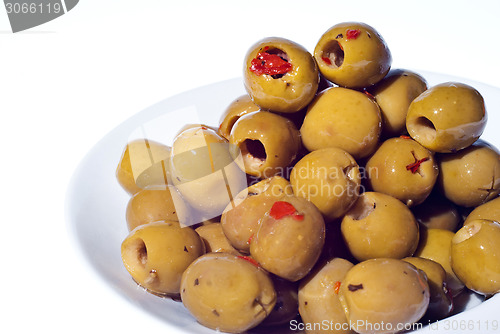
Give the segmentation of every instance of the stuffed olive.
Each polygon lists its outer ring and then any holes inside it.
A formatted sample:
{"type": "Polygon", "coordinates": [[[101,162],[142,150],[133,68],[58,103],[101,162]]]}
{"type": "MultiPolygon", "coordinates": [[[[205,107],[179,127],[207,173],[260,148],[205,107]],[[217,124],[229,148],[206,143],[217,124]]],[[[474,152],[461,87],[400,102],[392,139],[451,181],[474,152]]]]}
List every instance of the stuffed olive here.
{"type": "Polygon", "coordinates": [[[184,305],[202,325],[219,331],[233,333],[242,333],[260,324],[270,313],[276,303],[276,292],[268,273],[250,258],[226,253],[208,253],[195,260],[185,271],[182,276],[181,289],[181,298],[184,305]]]}
{"type": "Polygon", "coordinates": [[[407,136],[391,138],[383,142],[373,155],[369,159],[366,165],[368,179],[368,183],[372,190],[390,195],[400,200],[409,206],[413,206],[422,203],[430,194],[435,184],[438,174],[438,167],[434,158],[434,154],[418,143],[407,136]]]}
{"type": "Polygon", "coordinates": [[[274,37],[261,40],[252,46],[246,54],[244,62],[244,84],[247,91],[255,103],[263,109],[279,112],[291,113],[296,112],[307,106],[314,97],[318,88],[319,80],[319,72],[314,58],[304,47],[288,39],[274,37]]]}
{"type": "Polygon", "coordinates": [[[287,196],[275,202],[261,220],[259,228],[250,242],[250,255],[261,264],[264,269],[282,278],[292,281],[297,281],[306,276],[319,258],[324,244],[325,232],[325,226],[323,218],[319,210],[310,202],[302,198],[293,196],[287,196]]]}
{"type": "Polygon", "coordinates": [[[334,25],[322,35],[314,50],[314,55],[320,71],[327,79],[340,86],[352,88],[361,88],[370,86],[380,81],[389,71],[392,61],[392,57],[389,49],[386,43],[380,34],[372,27],[364,23],[352,22],[347,22],[334,25]]]}

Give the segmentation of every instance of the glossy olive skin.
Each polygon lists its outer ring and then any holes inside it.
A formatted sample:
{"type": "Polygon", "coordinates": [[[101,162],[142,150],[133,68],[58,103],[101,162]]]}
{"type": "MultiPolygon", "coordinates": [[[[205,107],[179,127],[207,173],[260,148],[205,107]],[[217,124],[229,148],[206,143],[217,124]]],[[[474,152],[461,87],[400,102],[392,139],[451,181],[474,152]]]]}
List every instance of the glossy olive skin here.
{"type": "Polygon", "coordinates": [[[121,255],[125,267],[135,281],[153,294],[177,296],[180,291],[181,277],[185,269],[196,259],[205,253],[205,248],[203,242],[195,231],[188,227],[179,227],[178,222],[160,221],[139,226],[130,233],[121,244],[121,255]]]}
{"type": "Polygon", "coordinates": [[[419,231],[418,224],[412,213],[408,207],[396,198],[382,193],[372,192],[363,192],[341,221],[341,232],[347,246],[351,253],[359,262],[373,258],[394,258],[401,259],[412,255],[418,246],[419,236],[419,231]]]}
{"type": "Polygon", "coordinates": [[[297,316],[298,312],[298,283],[289,281],[281,278],[275,275],[271,275],[271,277],[277,296],[275,305],[271,312],[261,324],[261,326],[273,326],[287,324],[297,316]]]}
{"type": "Polygon", "coordinates": [[[446,272],[440,264],[434,261],[428,259],[417,257],[410,257],[402,259],[405,261],[412,264],[417,268],[423,271],[426,275],[430,291],[430,300],[429,305],[423,319],[431,321],[439,320],[445,318],[450,315],[450,314],[453,309],[453,300],[450,293],[447,288],[446,283],[446,272]]]}
{"type": "Polygon", "coordinates": [[[260,227],[250,243],[250,255],[261,264],[264,269],[282,278],[295,282],[306,276],[318,259],[324,244],[325,236],[325,226],[323,218],[319,210],[310,202],[302,198],[292,196],[288,196],[274,203],[270,210],[261,220],[260,227]],[[292,205],[296,211],[296,215],[289,215],[282,217],[272,216],[274,206],[282,203],[286,202],[292,205]]]}
{"type": "Polygon", "coordinates": [[[231,130],[236,121],[242,116],[246,114],[260,110],[260,107],[255,104],[251,99],[249,95],[245,94],[232,101],[223,113],[220,118],[219,126],[218,130],[218,134],[228,140],[230,135],[231,130]]]}
{"type": "Polygon", "coordinates": [[[131,197],[127,205],[126,212],[126,220],[129,231],[134,230],[137,226],[161,220],[177,221],[184,226],[191,225],[190,211],[189,207],[182,198],[174,186],[155,186],[140,191],[131,197]]]}
{"type": "Polygon", "coordinates": [[[439,171],[433,153],[428,150],[410,138],[405,136],[386,139],[369,159],[366,165],[369,186],[375,191],[385,193],[399,199],[409,206],[420,204],[429,196],[436,182],[439,171]]]}
{"type": "Polygon", "coordinates": [[[417,73],[407,70],[398,69],[396,70],[390,70],[386,77],[376,84],[368,89],[375,99],[380,108],[382,119],[382,131],[385,137],[401,135],[406,133],[406,118],[410,103],[417,97],[427,89],[427,85],[426,80],[417,73]]]}
{"type": "MultiPolygon", "coordinates": [[[[338,296],[339,290],[346,274],[354,265],[350,262],[341,258],[335,258],[311,272],[306,278],[301,281],[298,294],[299,302],[299,312],[305,325],[305,331],[307,334],[326,333],[331,333],[330,328],[326,329],[322,328],[314,328],[314,324],[325,321],[337,324],[348,324],[344,310],[338,296]]],[[[355,333],[345,325],[346,330],[335,331],[335,333],[355,333]]]]}
{"type": "Polygon", "coordinates": [[[245,87],[254,102],[263,109],[279,112],[291,113],[296,112],[307,106],[314,97],[318,88],[319,80],[319,71],[312,55],[302,46],[292,41],[283,38],[273,37],[260,40],[249,49],[245,57],[243,78],[245,87]],[[291,65],[292,69],[283,75],[273,76],[266,74],[257,75],[255,72],[251,70],[253,60],[257,57],[260,52],[278,52],[291,65]]]}
{"type": "Polygon", "coordinates": [[[262,179],[271,177],[275,175],[284,175],[284,171],[296,158],[301,146],[301,142],[299,130],[295,126],[292,121],[279,115],[266,111],[259,111],[244,115],[235,123],[232,129],[229,140],[231,153],[235,159],[241,154],[242,158],[236,160],[241,169],[248,174],[262,179]]]}
{"type": "Polygon", "coordinates": [[[345,22],[333,26],[322,35],[314,50],[314,55],[320,71],[328,80],[340,86],[352,88],[361,88],[370,86],[380,81],[389,71],[392,61],[392,57],[389,48],[380,34],[373,28],[367,24],[355,22],[345,22]],[[358,31],[357,35],[354,31],[358,31]]]}
{"type": "Polygon", "coordinates": [[[437,192],[433,192],[423,203],[412,208],[412,212],[419,223],[427,228],[436,228],[449,230],[455,232],[462,223],[462,217],[456,205],[447,199],[441,194],[437,192]]]}
{"type": "Polygon", "coordinates": [[[459,230],[452,239],[451,252],[451,265],[453,270],[459,279],[470,289],[478,293],[485,295],[491,295],[500,292],[500,223],[482,219],[473,220],[459,230]]]}
{"type": "Polygon", "coordinates": [[[171,174],[173,183],[188,203],[197,210],[198,222],[215,217],[220,215],[232,198],[247,186],[246,176],[240,169],[229,152],[230,144],[214,130],[204,125],[187,126],[176,136],[173,142],[170,163],[171,174]]]}
{"type": "Polygon", "coordinates": [[[381,131],[381,117],[379,107],[368,95],[351,89],[339,87],[334,87],[321,91],[309,106],[300,131],[302,137],[303,145],[310,151],[331,147],[339,147],[351,154],[356,159],[368,156],[376,149],[381,131]]]}
{"type": "Polygon", "coordinates": [[[478,206],[498,196],[500,192],[500,156],[497,150],[493,147],[482,141],[478,141],[469,147],[456,153],[443,154],[439,156],[439,164],[440,173],[437,184],[444,196],[454,203],[466,207],[473,207],[478,206]]]}
{"type": "Polygon", "coordinates": [[[250,241],[257,231],[260,225],[260,220],[276,201],[285,196],[294,194],[290,184],[284,177],[277,176],[263,180],[247,188],[238,194],[230,204],[226,208],[221,216],[221,226],[224,233],[233,247],[245,253],[250,252],[250,241]]]}
{"type": "MultiPolygon", "coordinates": [[[[136,193],[148,185],[157,185],[158,183],[156,179],[150,181],[150,183],[145,182],[140,186],[136,185],[136,180],[143,172],[154,164],[170,157],[171,148],[163,144],[147,139],[137,139],[128,143],[123,152],[116,170],[116,176],[117,180],[124,190],[131,195],[136,193]]],[[[162,177],[159,184],[164,185],[168,183],[162,177]]]]}
{"type": "Polygon", "coordinates": [[[222,252],[231,253],[237,255],[241,254],[230,244],[225,235],[223,231],[220,223],[212,223],[210,224],[204,225],[196,228],[195,230],[203,241],[205,245],[206,252],[222,252]]]}
{"type": "Polygon", "coordinates": [[[306,199],[312,202],[320,211],[328,222],[343,216],[359,196],[361,181],[359,166],[351,155],[342,149],[334,147],[317,150],[312,152],[303,157],[293,168],[290,177],[290,181],[295,195],[306,199]]]}
{"type": "Polygon", "coordinates": [[[395,333],[402,324],[411,324],[419,320],[424,314],[428,306],[430,298],[429,287],[424,273],[416,268],[411,264],[401,260],[393,259],[378,258],[365,261],[356,265],[348,271],[341,285],[339,295],[342,304],[346,312],[347,318],[353,326],[354,330],[359,333],[395,333]]]}
{"type": "Polygon", "coordinates": [[[226,253],[208,253],[195,260],[186,270],[182,276],[181,291],[181,298],[184,305],[197,320],[201,324],[209,328],[224,332],[235,333],[242,333],[256,326],[264,320],[274,307],[276,302],[276,293],[269,275],[264,270],[241,257],[226,253]]]}
{"type": "Polygon", "coordinates": [[[446,280],[447,286],[453,296],[457,295],[463,291],[464,285],[455,274],[451,266],[451,247],[452,239],[455,233],[451,231],[442,229],[426,229],[424,228],[420,230],[420,238],[419,245],[414,255],[416,257],[420,257],[432,260],[440,264],[446,272],[446,280]]]}
{"type": "Polygon", "coordinates": [[[445,153],[458,151],[474,143],[481,135],[486,125],[487,117],[483,98],[477,90],[470,86],[455,82],[448,82],[431,87],[413,100],[409,108],[406,123],[407,130],[410,136],[425,147],[435,152],[445,153]]]}
{"type": "Polygon", "coordinates": [[[500,197],[497,197],[477,207],[469,213],[464,222],[464,226],[468,224],[472,221],[478,219],[483,219],[495,221],[500,222],[500,197]]]}

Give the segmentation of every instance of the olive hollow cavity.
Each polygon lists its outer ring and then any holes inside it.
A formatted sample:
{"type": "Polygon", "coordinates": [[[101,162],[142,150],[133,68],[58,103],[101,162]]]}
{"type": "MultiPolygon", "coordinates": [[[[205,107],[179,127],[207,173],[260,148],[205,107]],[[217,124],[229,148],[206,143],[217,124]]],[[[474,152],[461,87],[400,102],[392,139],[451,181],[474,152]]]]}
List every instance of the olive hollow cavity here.
{"type": "Polygon", "coordinates": [[[329,40],[325,45],[325,46],[322,51],[322,56],[323,60],[328,59],[328,65],[333,67],[337,67],[337,68],[342,66],[344,61],[344,52],[339,42],[335,40],[329,40]]]}
{"type": "Polygon", "coordinates": [[[253,166],[255,165],[260,166],[266,161],[267,157],[266,149],[265,148],[261,141],[252,139],[246,139],[238,146],[242,154],[244,162],[248,164],[253,166]]]}
{"type": "Polygon", "coordinates": [[[124,258],[129,260],[133,265],[138,267],[145,268],[148,260],[147,248],[145,243],[142,239],[138,238],[133,241],[133,243],[129,244],[126,248],[124,254],[124,258]]]}
{"type": "Polygon", "coordinates": [[[433,142],[435,140],[437,131],[432,121],[426,117],[420,116],[413,121],[411,125],[415,133],[419,135],[417,136],[422,140],[429,142],[433,142]]]}

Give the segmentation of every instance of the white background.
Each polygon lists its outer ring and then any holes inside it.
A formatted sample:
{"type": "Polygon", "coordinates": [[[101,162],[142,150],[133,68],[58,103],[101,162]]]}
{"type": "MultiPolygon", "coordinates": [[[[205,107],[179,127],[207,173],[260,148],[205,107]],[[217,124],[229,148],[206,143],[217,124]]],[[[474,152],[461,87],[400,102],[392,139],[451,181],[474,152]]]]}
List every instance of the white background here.
{"type": "Polygon", "coordinates": [[[241,76],[243,58],[249,46],[263,37],[280,36],[294,40],[312,51],[321,34],[334,24],[344,21],[362,21],[373,26],[382,34],[392,51],[394,68],[413,68],[464,77],[500,87],[500,0],[457,1],[335,1],[189,1],[175,2],[164,0],[82,0],[73,10],[56,20],[24,32],[12,34],[4,8],[0,7],[0,190],[0,248],[1,254],[0,271],[0,333],[66,332],[121,333],[155,330],[166,333],[164,324],[126,303],[102,282],[84,262],[69,237],[64,216],[65,194],[71,175],[84,155],[109,131],[134,114],[158,101],[189,89],[227,79],[241,76]]]}

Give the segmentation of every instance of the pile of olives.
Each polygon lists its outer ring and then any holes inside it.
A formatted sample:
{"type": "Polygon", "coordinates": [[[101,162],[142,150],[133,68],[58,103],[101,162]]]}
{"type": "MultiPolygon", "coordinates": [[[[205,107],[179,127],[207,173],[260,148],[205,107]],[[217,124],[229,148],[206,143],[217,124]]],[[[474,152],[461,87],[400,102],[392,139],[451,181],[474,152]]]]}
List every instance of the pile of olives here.
{"type": "Polygon", "coordinates": [[[403,69],[391,69],[392,55],[378,31],[363,23],[348,22],[335,25],[322,35],[312,54],[296,43],[283,38],[267,38],[250,47],[244,61],[244,84],[248,94],[237,98],[222,112],[219,125],[193,124],[180,129],[171,146],[145,139],[127,143],[115,174],[121,186],[131,195],[126,211],[126,221],[130,233],[121,245],[122,261],[135,282],[151,293],[180,300],[201,325],[224,332],[240,333],[256,327],[287,326],[294,320],[302,323],[306,333],[396,333],[419,321],[426,323],[451,316],[457,296],[471,292],[489,298],[500,290],[500,155],[495,147],[479,139],[488,120],[483,99],[475,88],[453,81],[429,87],[422,75],[403,69]]]}

